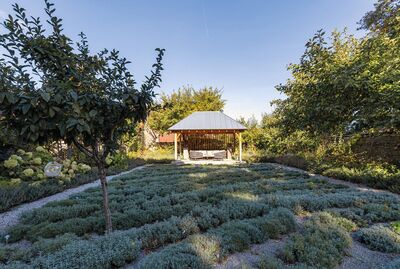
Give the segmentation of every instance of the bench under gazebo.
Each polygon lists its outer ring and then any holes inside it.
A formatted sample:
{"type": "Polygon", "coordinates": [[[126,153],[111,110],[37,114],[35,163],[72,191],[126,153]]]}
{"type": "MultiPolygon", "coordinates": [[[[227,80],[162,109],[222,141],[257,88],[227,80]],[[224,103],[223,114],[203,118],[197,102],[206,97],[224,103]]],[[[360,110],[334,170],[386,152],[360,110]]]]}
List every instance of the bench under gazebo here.
{"type": "Polygon", "coordinates": [[[242,162],[242,143],[241,132],[245,131],[246,127],[223,113],[218,111],[201,111],[193,113],[168,129],[174,134],[174,138],[175,160],[232,160],[233,156],[237,156],[238,161],[242,162]],[[238,157],[236,150],[238,146],[238,157]]]}

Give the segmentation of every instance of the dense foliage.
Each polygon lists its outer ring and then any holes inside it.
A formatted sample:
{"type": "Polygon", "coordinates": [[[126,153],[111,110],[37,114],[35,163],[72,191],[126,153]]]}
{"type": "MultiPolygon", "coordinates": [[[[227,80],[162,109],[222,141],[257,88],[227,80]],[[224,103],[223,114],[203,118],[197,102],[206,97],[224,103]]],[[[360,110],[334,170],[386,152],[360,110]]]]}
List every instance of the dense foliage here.
{"type": "MultiPolygon", "coordinates": [[[[110,182],[110,203],[116,230],[109,238],[105,233],[99,202],[102,198],[101,189],[93,188],[64,200],[50,203],[43,207],[24,214],[20,223],[6,231],[10,235],[9,242],[18,242],[23,239],[31,241],[33,247],[21,249],[17,244],[12,247],[14,255],[4,255],[3,263],[23,263],[27,267],[40,264],[44,268],[76,268],[84,266],[88,268],[98,268],[98,261],[109,267],[119,267],[137,257],[142,250],[146,258],[136,258],[139,268],[188,268],[209,268],[235,252],[244,251],[255,243],[262,243],[270,239],[278,239],[297,230],[287,247],[287,259],[296,262],[330,267],[340,262],[349,241],[348,233],[371,224],[394,221],[400,218],[400,199],[393,194],[364,191],[330,183],[325,180],[302,173],[285,170],[273,165],[263,164],[235,167],[181,167],[160,165],[123,176],[110,182]],[[293,214],[309,214],[313,214],[299,230],[293,214]],[[105,257],[99,257],[96,251],[103,246],[108,246],[105,257]],[[301,247],[303,242],[312,242],[308,249],[301,247]],[[313,252],[324,258],[317,261],[313,252]],[[83,247],[91,251],[82,252],[83,247]]],[[[9,247],[0,248],[5,253],[10,253],[9,247]]]]}
{"type": "Polygon", "coordinates": [[[153,103],[154,93],[153,89],[161,82],[162,58],[165,50],[157,49],[158,55],[151,74],[138,90],[132,74],[128,70],[129,61],[119,55],[119,51],[106,49],[94,54],[90,52],[86,36],[81,32],[81,39],[75,47],[72,40],[64,34],[62,20],[55,15],[55,6],[47,1],[45,10],[50,30],[48,34],[40,19],[27,16],[25,9],[15,4],[14,8],[15,16],[9,16],[4,23],[5,33],[0,36],[0,45],[7,51],[0,60],[0,83],[1,125],[17,131],[19,139],[36,143],[58,140],[62,139],[68,143],[72,143],[95,163],[99,170],[99,174],[103,189],[103,200],[107,229],[111,232],[112,226],[108,203],[105,175],[107,163],[106,159],[116,148],[120,138],[126,128],[137,122],[145,119],[153,103]]]}
{"type": "Polygon", "coordinates": [[[328,214],[317,214],[304,224],[304,230],[292,236],[285,247],[282,255],[285,261],[291,263],[296,262],[300,262],[316,268],[334,268],[341,263],[346,250],[351,244],[352,240],[345,228],[340,225],[341,223],[328,214]]]}
{"type": "Polygon", "coordinates": [[[222,94],[221,90],[211,87],[207,87],[197,90],[188,86],[189,87],[184,87],[172,92],[170,95],[166,94],[162,94],[158,109],[152,111],[148,119],[148,126],[154,131],[161,133],[166,132],[168,128],[192,113],[196,111],[222,111],[226,102],[222,98],[222,94]]]}
{"type": "Polygon", "coordinates": [[[379,0],[374,11],[367,13],[361,22],[362,28],[368,31],[367,35],[361,39],[357,39],[345,32],[341,33],[337,32],[332,33],[330,41],[326,40],[323,31],[319,31],[306,45],[306,50],[298,64],[290,64],[289,69],[292,73],[292,78],[285,83],[277,86],[277,90],[283,93],[288,97],[284,100],[275,101],[277,114],[283,127],[289,131],[304,130],[314,133],[327,133],[376,128],[392,130],[400,130],[400,72],[397,67],[400,62],[400,5],[398,0],[379,0]]]}
{"type": "Polygon", "coordinates": [[[377,140],[389,134],[400,142],[400,68],[400,4],[398,0],[380,0],[375,5],[375,9],[364,16],[360,22],[360,28],[366,31],[365,37],[357,38],[345,31],[341,32],[334,31],[328,39],[321,29],[306,43],[306,49],[299,62],[288,65],[292,77],[283,84],[278,85],[276,89],[285,95],[286,99],[274,100],[275,110],[271,115],[263,115],[261,122],[257,122],[251,119],[244,122],[249,128],[243,135],[249,161],[273,161],[354,182],[399,193],[400,189],[400,165],[398,155],[390,153],[398,152],[396,141],[387,148],[385,140],[377,140]],[[376,143],[366,149],[357,150],[357,145],[369,138],[376,138],[376,143]],[[375,150],[374,146],[380,146],[379,150],[375,150]]]}
{"type": "Polygon", "coordinates": [[[394,231],[387,227],[381,225],[378,225],[367,228],[361,229],[358,233],[360,240],[367,245],[369,249],[385,252],[400,253],[400,234],[394,231]]]}

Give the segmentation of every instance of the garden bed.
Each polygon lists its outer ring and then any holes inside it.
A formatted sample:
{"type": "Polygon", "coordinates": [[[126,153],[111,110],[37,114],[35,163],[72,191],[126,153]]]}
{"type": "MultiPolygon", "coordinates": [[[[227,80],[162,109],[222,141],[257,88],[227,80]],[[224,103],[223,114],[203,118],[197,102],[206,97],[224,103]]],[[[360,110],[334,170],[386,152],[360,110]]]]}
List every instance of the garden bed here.
{"type": "MultiPolygon", "coordinates": [[[[156,165],[118,178],[109,183],[110,202],[113,224],[116,231],[110,235],[104,235],[104,224],[101,205],[102,197],[100,188],[93,188],[64,200],[52,203],[23,215],[19,224],[8,229],[9,244],[16,244],[15,249],[3,245],[1,252],[15,254],[3,256],[2,263],[25,268],[115,268],[130,264],[136,268],[211,268],[224,261],[234,253],[246,251],[253,245],[286,238],[282,253],[271,254],[266,252],[268,262],[285,267],[291,265],[334,268],[343,261],[353,240],[358,240],[362,243],[369,242],[376,233],[365,229],[359,238],[349,236],[361,229],[371,227],[378,223],[383,225],[400,219],[400,199],[398,195],[383,192],[363,191],[348,186],[332,183],[325,179],[310,176],[304,172],[292,171],[269,164],[234,166],[186,166],[156,165]],[[305,218],[304,223],[296,224],[295,215],[305,218]],[[19,242],[28,242],[23,248],[19,242]],[[144,256],[137,262],[140,255],[144,256]]],[[[379,233],[380,238],[399,232],[391,226],[386,226],[393,232],[379,233]]],[[[392,244],[397,245],[397,238],[392,239],[392,244]]],[[[399,254],[393,253],[394,260],[399,254]]],[[[367,247],[374,246],[368,243],[367,247]]]]}
{"type": "MultiPolygon", "coordinates": [[[[98,175],[96,167],[91,169],[93,170],[85,174],[79,174],[69,180],[61,180],[58,178],[50,178],[36,182],[20,182],[16,184],[2,185],[0,183],[0,213],[4,212],[18,205],[25,203],[34,201],[63,191],[72,188],[88,183],[92,182],[98,179],[98,175]]],[[[108,171],[107,175],[114,175],[141,165],[145,164],[147,161],[140,159],[128,159],[126,166],[120,167],[111,167],[108,171]]]]}

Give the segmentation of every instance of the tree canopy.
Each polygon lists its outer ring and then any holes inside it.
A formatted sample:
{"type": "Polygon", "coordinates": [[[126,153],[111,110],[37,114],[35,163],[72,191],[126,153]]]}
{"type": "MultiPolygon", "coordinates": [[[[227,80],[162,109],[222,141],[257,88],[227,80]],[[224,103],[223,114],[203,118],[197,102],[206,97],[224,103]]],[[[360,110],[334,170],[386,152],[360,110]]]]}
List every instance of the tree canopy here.
{"type": "Polygon", "coordinates": [[[158,109],[152,111],[148,119],[148,124],[151,129],[160,133],[164,133],[170,127],[195,111],[222,111],[226,102],[222,98],[222,94],[221,90],[211,87],[207,87],[197,90],[190,86],[186,87],[183,87],[173,92],[169,95],[162,93],[158,109]]]}
{"type": "Polygon", "coordinates": [[[15,16],[10,15],[4,22],[5,33],[0,36],[0,45],[7,51],[0,60],[0,97],[2,124],[18,132],[18,139],[38,143],[61,139],[74,144],[98,166],[103,189],[104,202],[107,230],[111,232],[111,220],[109,212],[105,175],[106,158],[116,147],[120,137],[126,128],[130,127],[132,122],[137,122],[145,119],[153,105],[154,89],[161,82],[162,58],[165,50],[157,49],[158,55],[151,74],[139,88],[128,68],[129,60],[120,56],[118,51],[105,49],[97,53],[90,52],[86,36],[81,32],[81,39],[74,45],[73,41],[64,34],[62,20],[55,15],[54,5],[46,0],[45,11],[48,17],[47,21],[50,27],[50,33],[46,31],[41,19],[27,16],[25,9],[15,4],[14,8],[15,16]]]}
{"type": "Polygon", "coordinates": [[[299,63],[288,66],[293,76],[286,83],[276,86],[277,90],[286,95],[287,99],[274,101],[276,108],[276,114],[280,120],[282,127],[289,131],[305,130],[315,134],[326,134],[335,132],[356,131],[370,129],[399,130],[400,126],[400,65],[400,13],[398,0],[380,0],[375,6],[375,10],[366,14],[360,22],[361,28],[368,31],[365,37],[358,39],[345,32],[333,32],[328,41],[321,29],[307,42],[305,51],[299,63]]]}

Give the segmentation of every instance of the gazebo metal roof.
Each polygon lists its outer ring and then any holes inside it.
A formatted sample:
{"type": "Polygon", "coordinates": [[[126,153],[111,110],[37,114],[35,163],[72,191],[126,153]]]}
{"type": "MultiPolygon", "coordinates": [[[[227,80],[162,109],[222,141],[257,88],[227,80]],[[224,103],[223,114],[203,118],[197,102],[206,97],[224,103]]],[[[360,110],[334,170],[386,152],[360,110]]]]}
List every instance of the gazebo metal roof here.
{"type": "Polygon", "coordinates": [[[219,111],[200,111],[198,112],[194,112],[190,115],[174,125],[167,130],[172,131],[194,131],[199,130],[203,131],[210,130],[222,130],[243,131],[247,129],[246,127],[241,124],[230,117],[219,111]]]}

